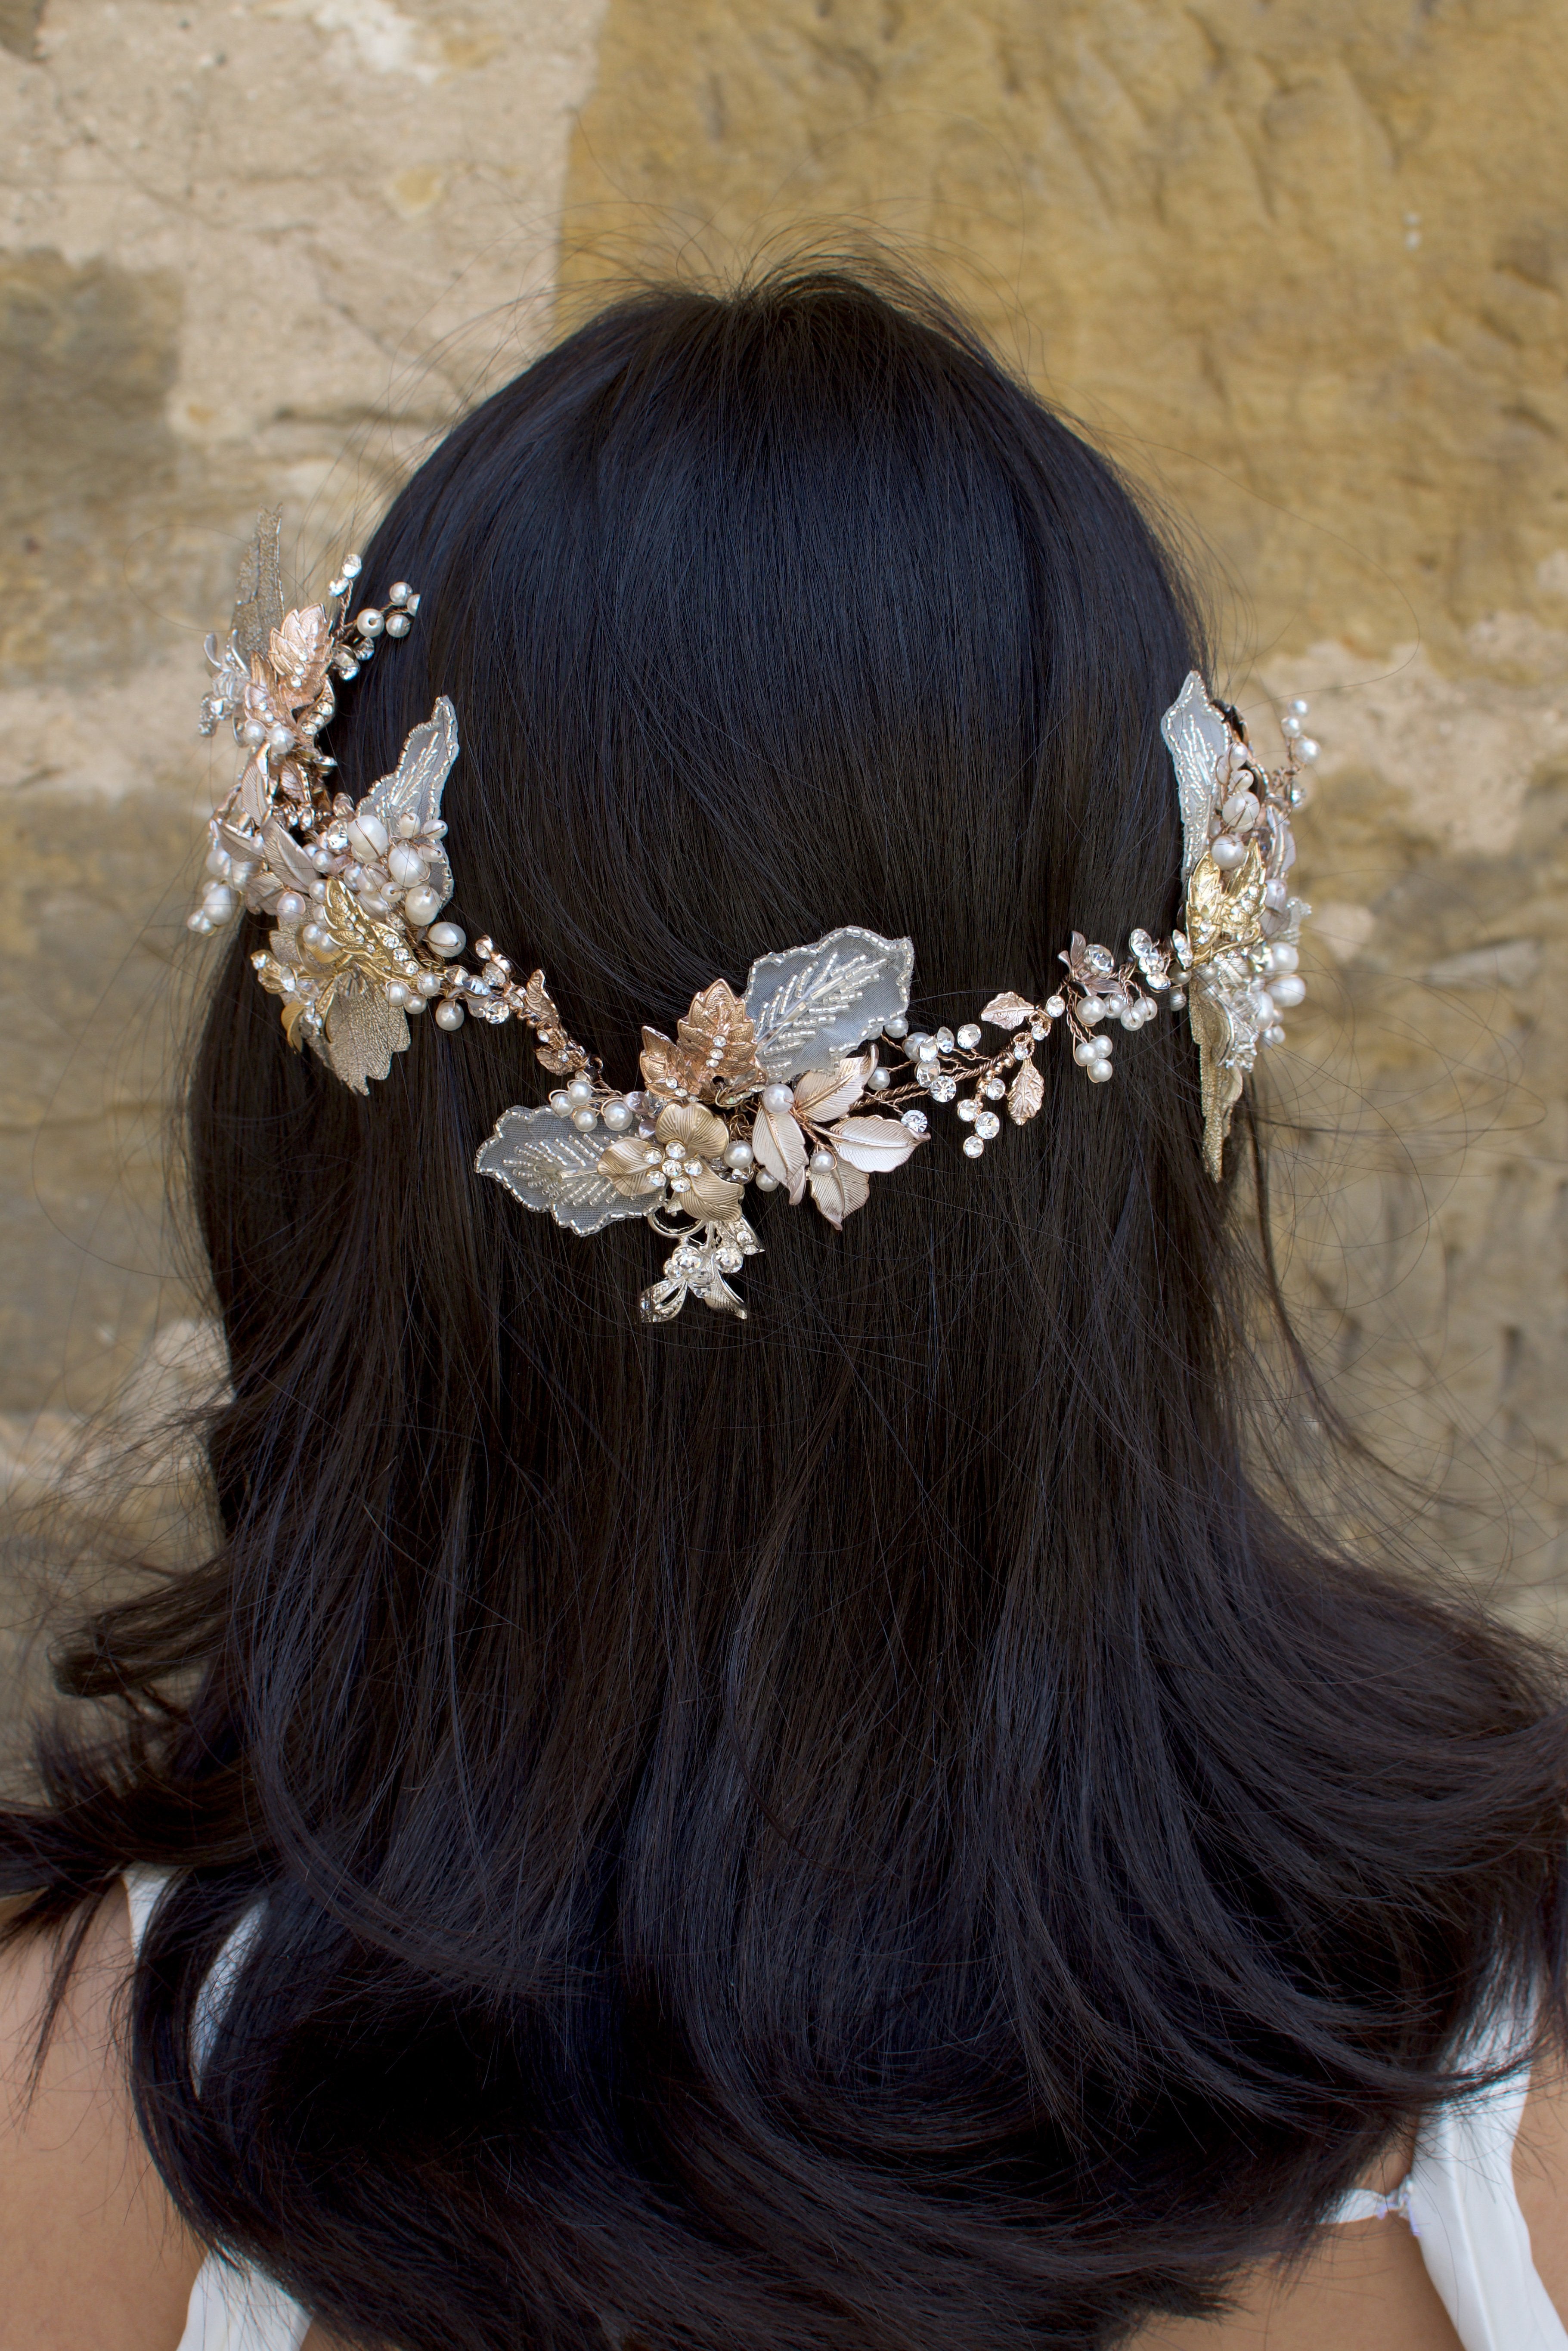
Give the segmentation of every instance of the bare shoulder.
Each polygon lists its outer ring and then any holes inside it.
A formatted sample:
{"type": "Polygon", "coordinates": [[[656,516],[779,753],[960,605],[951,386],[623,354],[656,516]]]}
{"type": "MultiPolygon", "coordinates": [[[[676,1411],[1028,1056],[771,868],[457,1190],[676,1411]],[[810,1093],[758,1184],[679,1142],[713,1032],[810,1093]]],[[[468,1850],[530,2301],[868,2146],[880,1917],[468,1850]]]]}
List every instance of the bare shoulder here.
{"type": "Polygon", "coordinates": [[[180,2339],[201,2251],[185,2233],[151,2163],[133,2117],[120,2036],[123,1994],[131,1962],[128,1914],[121,1896],[103,1903],[93,1920],[36,2079],[35,2057],[56,1954],[52,1938],[33,1937],[0,1954],[0,2271],[7,2340],[64,2351],[172,2351],[180,2339]]]}

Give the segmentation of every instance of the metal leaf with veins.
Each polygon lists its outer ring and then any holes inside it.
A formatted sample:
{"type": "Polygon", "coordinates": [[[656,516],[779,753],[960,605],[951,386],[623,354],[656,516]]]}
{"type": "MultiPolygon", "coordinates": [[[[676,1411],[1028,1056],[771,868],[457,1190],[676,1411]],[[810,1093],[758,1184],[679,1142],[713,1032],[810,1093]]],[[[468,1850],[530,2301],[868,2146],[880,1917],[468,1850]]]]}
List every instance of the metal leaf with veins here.
{"type": "Polygon", "coordinates": [[[1216,768],[1234,739],[1226,719],[1211,701],[1200,674],[1188,672],[1177,699],[1164,714],[1160,726],[1176,770],[1184,840],[1182,878],[1185,883],[1207,848],[1209,820],[1217,799],[1216,768]]]}
{"type": "Polygon", "coordinates": [[[893,941],[851,925],[835,931],[814,944],[759,957],[751,967],[744,1003],[756,1031],[756,1059],[770,1080],[788,1080],[846,1056],[906,1009],[913,968],[913,945],[907,938],[893,941]]]}
{"type": "Polygon", "coordinates": [[[583,1135],[544,1106],[507,1108],[476,1156],[476,1169],[502,1184],[525,1207],[551,1214],[557,1223],[582,1236],[591,1235],[615,1220],[647,1215],[647,1196],[627,1197],[598,1170],[606,1147],[603,1134],[583,1135]]]}
{"type": "MultiPolygon", "coordinates": [[[[395,842],[400,836],[400,819],[412,815],[419,831],[439,820],[444,785],[458,755],[459,746],[454,705],[444,695],[436,702],[431,718],[410,731],[395,772],[379,780],[360,808],[378,817],[395,842]]],[[[443,850],[432,845],[428,881],[445,904],[455,887],[450,865],[443,850]]]]}
{"type": "Polygon", "coordinates": [[[372,984],[353,985],[340,982],[326,1017],[326,1055],[335,1074],[351,1090],[366,1094],[370,1079],[383,1080],[389,1073],[392,1053],[406,1050],[411,1038],[403,1010],[388,1003],[383,990],[372,984]]]}

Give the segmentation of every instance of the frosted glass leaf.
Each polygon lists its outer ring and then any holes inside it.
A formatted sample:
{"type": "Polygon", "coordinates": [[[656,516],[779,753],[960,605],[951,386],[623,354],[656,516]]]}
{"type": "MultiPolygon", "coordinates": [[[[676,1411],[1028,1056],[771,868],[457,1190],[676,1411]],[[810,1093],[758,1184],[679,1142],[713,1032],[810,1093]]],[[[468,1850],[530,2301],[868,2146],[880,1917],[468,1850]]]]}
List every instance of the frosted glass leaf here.
{"type": "Polygon", "coordinates": [[[1217,797],[1216,769],[1234,739],[1227,721],[1211,701],[1200,674],[1188,672],[1177,699],[1164,714],[1160,726],[1176,770],[1184,841],[1182,875],[1185,882],[1207,847],[1209,820],[1217,797]]]}
{"type": "Polygon", "coordinates": [[[913,967],[913,945],[907,938],[894,941],[850,925],[835,931],[812,945],[762,956],[752,965],[744,1002],[756,1031],[756,1060],[771,1080],[787,1080],[842,1059],[906,1009],[913,967]]]}
{"type": "Polygon", "coordinates": [[[615,1220],[647,1214],[647,1198],[627,1198],[598,1168],[607,1147],[603,1134],[583,1134],[546,1107],[507,1109],[476,1155],[476,1169],[502,1184],[527,1208],[550,1214],[559,1224],[580,1235],[591,1235],[615,1220]]]}
{"type": "MultiPolygon", "coordinates": [[[[380,780],[359,809],[377,816],[395,842],[401,836],[400,819],[412,815],[420,831],[439,820],[444,785],[458,755],[459,746],[454,705],[444,695],[435,704],[432,717],[409,732],[396,771],[380,780]]],[[[450,866],[443,850],[432,845],[428,884],[438,892],[444,905],[455,887],[450,866]]]]}

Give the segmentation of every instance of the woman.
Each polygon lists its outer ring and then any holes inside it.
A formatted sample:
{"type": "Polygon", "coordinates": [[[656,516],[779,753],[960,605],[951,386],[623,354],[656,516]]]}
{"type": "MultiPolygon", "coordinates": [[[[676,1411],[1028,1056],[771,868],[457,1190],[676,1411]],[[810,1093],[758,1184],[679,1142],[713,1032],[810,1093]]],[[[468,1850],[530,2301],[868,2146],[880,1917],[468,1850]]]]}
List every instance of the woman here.
{"type": "MultiPolygon", "coordinates": [[[[1239,1200],[1257,1134],[1222,1065],[1213,966],[1181,964],[1204,872],[1269,967],[1286,806],[1204,693],[1198,626],[1174,563],[1109,467],[927,302],[823,272],[725,298],[653,294],[593,319],[457,426],[392,507],[364,577],[401,583],[367,627],[294,641],[294,696],[252,707],[245,658],[214,689],[249,748],[197,927],[252,904],[216,984],[190,1088],[191,1173],[234,1382],[206,1436],[223,1542],[208,1564],[99,1618],[63,1669],[119,1728],[43,1741],[41,1797],[0,1817],[14,2076],[26,2074],[54,1981],[61,2001],[0,2180],[16,2341],[173,2351],[194,2279],[189,2341],[404,2346],[951,2351],[1018,2345],[1420,2346],[1563,2340],[1546,2290],[1568,2276],[1563,2107],[1550,2076],[1561,2017],[1564,1724],[1557,1679],[1508,1632],[1314,1532],[1277,1464],[1281,1418],[1239,1200]],[[748,969],[841,933],[873,943],[874,1019],[835,1033],[857,1071],[841,1102],[764,1048],[780,1004],[748,969]],[[1040,1081],[1035,1114],[999,1140],[904,1105],[1013,1040],[1040,1081]],[[1172,779],[1180,695],[1222,745],[1212,825],[1172,779]],[[649,1260],[645,1186],[665,1233],[703,1201],[695,1257],[649,1260]],[[1409,2172],[1413,2143],[1426,2240],[1376,2202],[1409,2172]],[[1169,933],[1105,976],[1085,944],[1169,933]],[[982,1049],[960,1044],[986,999],[1021,1006],[982,1049]],[[677,1085],[666,1055],[702,1048],[716,1078],[677,1085]],[[1494,2198],[1476,2247],[1463,2177],[1494,2198]]],[[[263,547],[235,642],[269,646],[263,547]]]]}

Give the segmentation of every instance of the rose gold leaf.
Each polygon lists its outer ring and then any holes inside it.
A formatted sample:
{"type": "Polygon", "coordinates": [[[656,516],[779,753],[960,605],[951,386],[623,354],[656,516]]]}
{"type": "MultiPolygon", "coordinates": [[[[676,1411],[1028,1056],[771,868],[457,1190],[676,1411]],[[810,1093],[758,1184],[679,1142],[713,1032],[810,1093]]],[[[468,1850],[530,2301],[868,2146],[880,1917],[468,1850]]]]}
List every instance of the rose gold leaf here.
{"type": "Polygon", "coordinates": [[[713,1086],[729,1082],[754,1066],[755,1029],[741,1001],[727,981],[720,977],[693,998],[689,1012],[678,1022],[677,1040],[695,1069],[701,1071],[699,1082],[713,1086]]]}
{"type": "Polygon", "coordinates": [[[691,1059],[673,1040],[644,1026],[640,1064],[644,1081],[651,1090],[669,1096],[694,1091],[701,1076],[700,1067],[694,1068],[691,1059]]]}
{"type": "Polygon", "coordinates": [[[831,1170],[810,1173],[810,1185],[813,1198],[821,1213],[837,1228],[841,1229],[844,1217],[864,1205],[870,1191],[870,1176],[849,1161],[836,1157],[831,1170]]]}
{"type": "Polygon", "coordinates": [[[559,1011],[546,987],[543,971],[539,969],[535,971],[525,983],[522,990],[524,1016],[530,1023],[540,1026],[557,1027],[560,1026],[559,1011]]]}
{"type": "Polygon", "coordinates": [[[870,1115],[844,1119],[830,1130],[830,1138],[837,1153],[855,1166],[871,1173],[889,1171],[904,1164],[922,1140],[896,1119],[870,1115]]]}
{"type": "Polygon", "coordinates": [[[788,1186],[792,1205],[799,1205],[804,1196],[809,1154],[805,1135],[790,1113],[775,1113],[759,1107],[754,1124],[751,1141],[757,1159],[780,1185],[788,1186]]]}
{"type": "Polygon", "coordinates": [[[797,1080],[794,1090],[797,1113],[802,1118],[818,1124],[825,1124],[847,1113],[862,1095],[874,1057],[869,1054],[849,1058],[830,1069],[810,1071],[797,1080]]]}
{"type": "Polygon", "coordinates": [[[1008,1030],[1015,1029],[1030,1017],[1034,1008],[1030,1002],[1014,993],[1004,992],[993,998],[981,1011],[979,1018],[983,1021],[1008,1030]]]}
{"type": "Polygon", "coordinates": [[[1009,1091],[1008,1100],[1009,1117],[1015,1124],[1021,1125],[1035,1116],[1041,1107],[1044,1096],[1043,1079],[1032,1058],[1020,1064],[1009,1091]]]}
{"type": "Polygon", "coordinates": [[[536,1049],[536,1058],[548,1072],[559,1075],[567,1075],[584,1066],[583,1059],[571,1049],[570,1043],[560,1044],[541,1040],[536,1049]]]}

